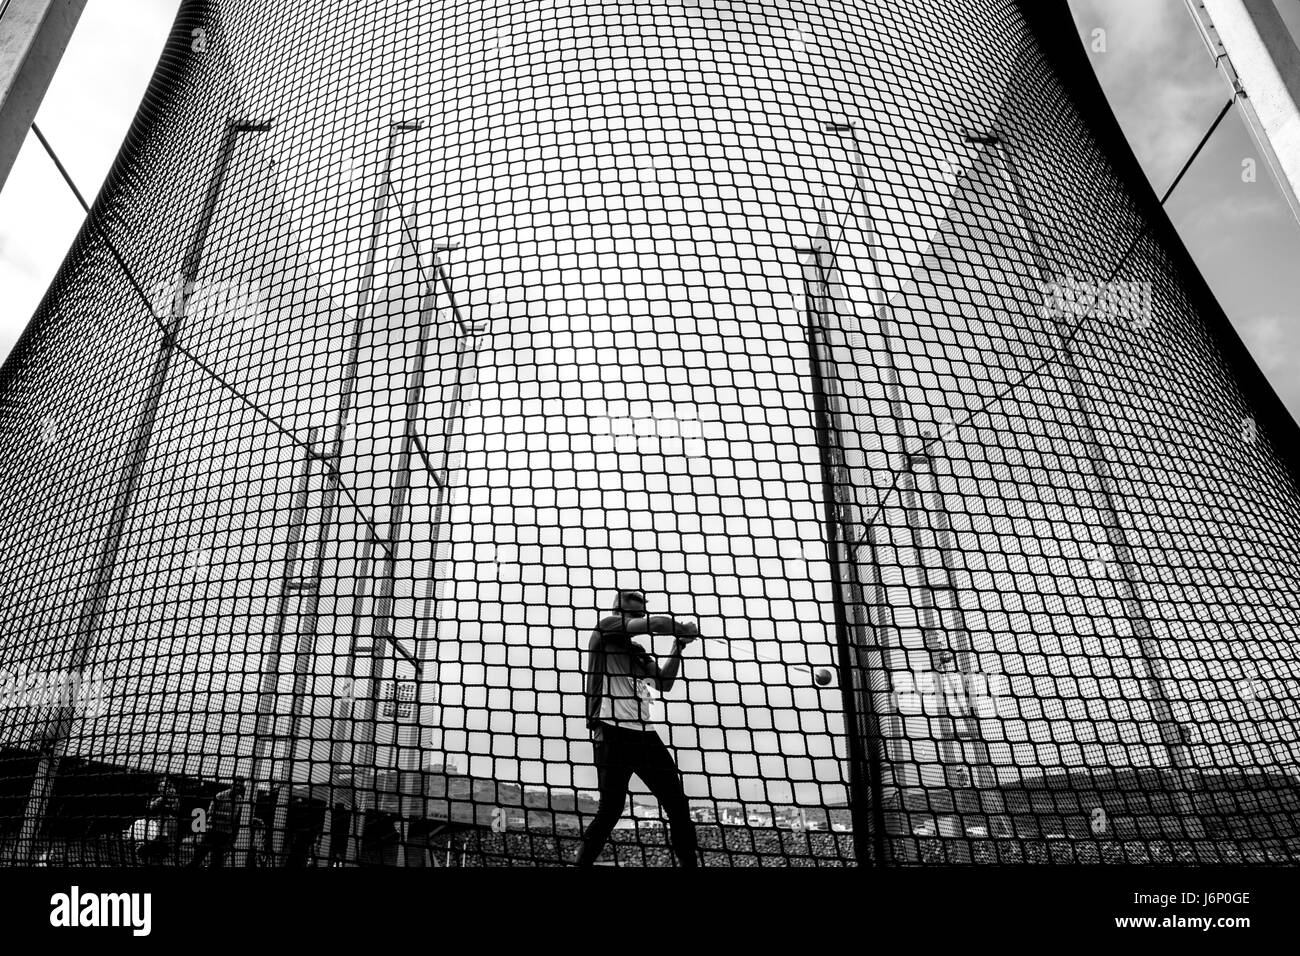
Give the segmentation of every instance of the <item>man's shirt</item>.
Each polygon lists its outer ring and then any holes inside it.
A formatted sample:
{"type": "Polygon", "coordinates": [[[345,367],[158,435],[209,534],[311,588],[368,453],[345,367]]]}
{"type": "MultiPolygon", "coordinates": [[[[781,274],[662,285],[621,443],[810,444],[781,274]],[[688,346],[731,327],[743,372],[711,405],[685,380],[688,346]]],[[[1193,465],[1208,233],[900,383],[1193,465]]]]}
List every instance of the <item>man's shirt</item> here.
{"type": "Polygon", "coordinates": [[[600,702],[594,714],[599,721],[623,728],[643,731],[652,729],[650,706],[653,696],[650,681],[638,675],[646,671],[640,662],[649,658],[646,649],[627,638],[622,617],[614,616],[602,619],[596,630],[598,650],[592,654],[591,666],[600,680],[600,702]]]}

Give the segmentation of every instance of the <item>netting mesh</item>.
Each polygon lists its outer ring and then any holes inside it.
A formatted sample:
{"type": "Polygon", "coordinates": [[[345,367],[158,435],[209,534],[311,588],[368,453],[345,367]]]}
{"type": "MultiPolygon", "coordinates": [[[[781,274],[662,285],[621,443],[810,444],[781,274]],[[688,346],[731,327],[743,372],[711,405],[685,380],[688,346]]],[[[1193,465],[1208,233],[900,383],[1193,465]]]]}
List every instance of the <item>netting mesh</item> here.
{"type": "Polygon", "coordinates": [[[189,0],[183,6],[144,105],[87,225],[2,374],[0,537],[0,853],[7,861],[406,866],[571,862],[619,763],[663,740],[669,765],[604,799],[619,815],[602,861],[665,864],[692,827],[705,865],[1007,862],[1290,861],[1297,853],[1296,479],[1220,330],[1072,99],[1017,5],[1003,0],[591,2],[189,0]],[[589,705],[587,679],[636,628],[609,608],[626,588],[643,590],[651,617],[631,724],[589,705]],[[688,619],[700,623],[671,688],[656,688],[688,619]]]}

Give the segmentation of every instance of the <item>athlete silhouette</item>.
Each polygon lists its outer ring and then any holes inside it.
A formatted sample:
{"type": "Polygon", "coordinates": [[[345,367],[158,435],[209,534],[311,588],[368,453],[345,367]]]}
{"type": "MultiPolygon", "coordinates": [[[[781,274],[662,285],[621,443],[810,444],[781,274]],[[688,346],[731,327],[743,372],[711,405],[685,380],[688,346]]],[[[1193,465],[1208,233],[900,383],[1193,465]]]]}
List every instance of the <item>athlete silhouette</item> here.
{"type": "Polygon", "coordinates": [[[599,809],[586,832],[576,865],[593,866],[624,809],[632,775],[636,774],[659,801],[669,820],[671,845],[678,862],[685,867],[698,867],[696,834],[675,760],[648,720],[648,684],[666,694],[680,675],[683,650],[700,635],[694,622],[675,622],[670,616],[648,616],[643,592],[620,590],[611,615],[601,619],[590,637],[586,684],[586,723],[592,733],[600,795],[599,809]],[[674,651],[663,667],[633,637],[655,633],[675,634],[674,651]]]}

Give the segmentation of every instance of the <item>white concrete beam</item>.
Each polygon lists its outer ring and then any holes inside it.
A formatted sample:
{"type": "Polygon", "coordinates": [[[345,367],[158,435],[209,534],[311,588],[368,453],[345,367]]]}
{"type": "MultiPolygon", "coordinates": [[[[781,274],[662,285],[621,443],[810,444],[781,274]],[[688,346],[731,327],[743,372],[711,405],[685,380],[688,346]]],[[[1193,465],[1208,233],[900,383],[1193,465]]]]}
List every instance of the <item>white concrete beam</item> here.
{"type": "Polygon", "coordinates": [[[1198,0],[1208,18],[1211,37],[1219,41],[1245,94],[1242,106],[1272,170],[1296,218],[1300,221],[1300,138],[1300,50],[1273,0],[1198,0]]]}
{"type": "Polygon", "coordinates": [[[85,0],[0,0],[0,188],[2,188],[35,117],[39,106],[85,5],[85,0]]]}

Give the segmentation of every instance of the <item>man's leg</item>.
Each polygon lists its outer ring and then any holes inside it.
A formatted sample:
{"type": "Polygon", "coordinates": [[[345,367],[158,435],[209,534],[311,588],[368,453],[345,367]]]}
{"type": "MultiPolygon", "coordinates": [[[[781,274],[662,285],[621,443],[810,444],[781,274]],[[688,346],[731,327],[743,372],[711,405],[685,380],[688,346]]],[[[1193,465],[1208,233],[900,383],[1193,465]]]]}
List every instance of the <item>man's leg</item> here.
{"type": "Polygon", "coordinates": [[[223,838],[220,842],[216,843],[213,847],[211,868],[225,868],[227,857],[231,844],[223,838]]]}
{"type": "Polygon", "coordinates": [[[606,843],[625,806],[632,770],[619,729],[607,727],[602,731],[603,739],[595,748],[600,797],[598,810],[583,839],[583,844],[576,866],[592,866],[606,843]]]}
{"type": "Polygon", "coordinates": [[[690,816],[688,803],[674,759],[656,732],[650,731],[644,735],[635,772],[660,803],[668,818],[670,829],[669,837],[672,848],[681,866],[691,868],[698,867],[698,849],[695,825],[690,816]]]}

